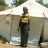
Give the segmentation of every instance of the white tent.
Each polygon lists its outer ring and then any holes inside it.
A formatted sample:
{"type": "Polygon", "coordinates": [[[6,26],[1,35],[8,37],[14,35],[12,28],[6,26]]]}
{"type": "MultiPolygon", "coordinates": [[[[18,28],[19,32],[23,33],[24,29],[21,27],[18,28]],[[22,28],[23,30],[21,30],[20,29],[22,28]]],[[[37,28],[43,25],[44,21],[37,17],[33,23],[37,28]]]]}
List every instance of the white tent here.
{"type": "Polygon", "coordinates": [[[25,5],[28,9],[28,13],[29,11],[30,16],[41,17],[43,17],[43,13],[45,13],[47,17],[48,13],[48,8],[45,7],[36,2],[35,1],[37,0],[31,1],[33,0],[29,0],[27,1],[21,5],[17,7],[14,7],[14,8],[3,11],[0,12],[0,15],[5,15],[10,14],[10,13],[13,15],[20,15],[24,12],[22,10],[25,5]],[[11,13],[11,12],[12,12],[13,13],[11,13]]]}
{"type": "MultiPolygon", "coordinates": [[[[32,17],[30,18],[30,31],[29,34],[30,34],[30,36],[29,39],[31,39],[31,41],[35,42],[33,44],[37,45],[38,42],[40,37],[40,35],[42,31],[42,27],[43,27],[43,21],[45,20],[43,18],[44,16],[43,13],[45,14],[46,17],[48,17],[48,8],[45,7],[34,1],[30,0],[24,3],[22,5],[19,6],[8,10],[2,11],[0,12],[0,16],[4,16],[4,17],[9,14],[13,16],[13,20],[12,20],[12,30],[11,30],[12,34],[11,34],[12,36],[19,36],[17,34],[20,34],[18,33],[17,28],[18,28],[19,16],[24,12],[22,10],[25,5],[28,8],[29,15],[32,17]]],[[[7,38],[8,35],[6,35],[4,33],[0,33],[7,38]]],[[[45,30],[44,30],[46,32],[46,30],[48,27],[47,28],[45,27],[45,30]]],[[[10,41],[10,38],[8,37],[9,38],[8,40],[10,41]]],[[[45,26],[48,24],[46,23],[45,26]]],[[[10,28],[9,31],[10,31],[10,28]]],[[[4,27],[4,26],[3,26],[4,27]]],[[[5,28],[6,29],[6,28],[5,28]]],[[[7,31],[8,32],[8,31],[7,31]]],[[[10,35],[10,34],[9,34],[10,35]]],[[[46,38],[46,37],[45,38],[46,38]]]]}
{"type": "Polygon", "coordinates": [[[10,14],[11,11],[13,12],[11,14],[13,14],[13,15],[21,15],[23,11],[22,10],[25,5],[28,8],[29,11],[28,11],[30,15],[30,16],[36,16],[36,17],[39,17],[40,14],[40,17],[43,16],[44,9],[46,10],[47,8],[46,8],[45,7],[37,3],[37,2],[34,1],[28,1],[19,6],[12,9],[6,10],[5,11],[2,11],[0,12],[0,15],[7,15],[7,14],[10,14]],[[13,10],[13,11],[12,11],[13,10]]]}

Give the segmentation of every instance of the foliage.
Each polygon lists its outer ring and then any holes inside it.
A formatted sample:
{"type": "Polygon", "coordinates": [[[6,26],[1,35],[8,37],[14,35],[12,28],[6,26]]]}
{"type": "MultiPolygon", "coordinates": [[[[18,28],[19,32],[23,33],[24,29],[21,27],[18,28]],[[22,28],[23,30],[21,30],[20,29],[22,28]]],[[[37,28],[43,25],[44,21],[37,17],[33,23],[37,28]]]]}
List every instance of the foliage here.
{"type": "Polygon", "coordinates": [[[48,4],[44,4],[43,1],[44,0],[36,0],[37,2],[44,6],[48,8],[48,4]]]}
{"type": "Polygon", "coordinates": [[[21,4],[25,2],[26,1],[28,0],[19,0],[19,4],[21,4]]]}
{"type": "Polygon", "coordinates": [[[37,2],[43,5],[43,3],[44,5],[43,0],[36,0],[37,2]]]}
{"type": "Polygon", "coordinates": [[[0,5],[6,6],[5,2],[4,1],[0,1],[0,5]]]}
{"type": "Polygon", "coordinates": [[[44,4],[44,6],[48,8],[48,4],[44,4]]]}
{"type": "Polygon", "coordinates": [[[18,6],[27,1],[28,0],[15,0],[15,4],[14,2],[13,5],[18,6]]]}

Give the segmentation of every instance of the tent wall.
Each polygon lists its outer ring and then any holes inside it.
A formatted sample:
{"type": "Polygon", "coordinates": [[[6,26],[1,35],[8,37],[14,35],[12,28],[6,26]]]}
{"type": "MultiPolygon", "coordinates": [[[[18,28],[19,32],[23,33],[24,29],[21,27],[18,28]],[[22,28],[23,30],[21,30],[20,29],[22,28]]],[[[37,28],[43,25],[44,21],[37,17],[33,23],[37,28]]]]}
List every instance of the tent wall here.
{"type": "MultiPolygon", "coordinates": [[[[0,21],[0,35],[1,35],[6,38],[7,40],[10,41],[11,37],[20,37],[20,32],[18,32],[17,28],[18,29],[19,18],[20,16],[15,16],[15,15],[20,15],[22,13],[22,8],[23,8],[23,6],[25,6],[26,5],[28,7],[30,15],[34,15],[34,17],[31,17],[31,19],[30,19],[30,31],[29,31],[29,40],[31,40],[33,43],[32,43],[33,45],[37,45],[38,44],[39,38],[40,38],[41,32],[42,32],[43,22],[44,21],[44,40],[46,40],[47,39],[48,40],[48,37],[47,37],[48,35],[47,32],[48,32],[48,22],[46,20],[43,19],[43,14],[42,14],[44,12],[44,13],[48,13],[48,12],[45,12],[48,11],[47,8],[43,7],[43,6],[35,2],[29,2],[29,1],[26,2],[18,7],[19,7],[7,10],[0,12],[0,15],[4,15],[4,16],[0,16],[0,20],[3,18],[5,18],[4,20],[0,21]],[[5,18],[7,14],[16,14],[11,16],[11,20],[10,20],[10,17],[9,18],[7,17],[7,18],[5,18]],[[8,21],[9,21],[9,24],[8,24],[8,21]],[[6,19],[8,20],[6,21],[6,19]],[[27,4],[29,4],[27,5],[27,4]],[[37,5],[35,6],[35,5],[37,5]],[[30,7],[32,7],[30,8],[30,7]],[[35,8],[37,8],[35,9],[35,8]],[[12,11],[12,10],[14,10],[12,11]],[[37,10],[39,10],[37,11],[37,10]],[[37,16],[35,17],[35,16],[37,16]],[[42,8],[41,8],[42,7],[42,8]],[[4,14],[5,14],[5,15],[4,14]]],[[[47,17],[48,15],[46,14],[47,17]]]]}
{"type": "Polygon", "coordinates": [[[10,41],[10,23],[8,24],[7,25],[6,16],[2,15],[1,17],[0,15],[0,35],[4,37],[9,41],[10,41]]]}
{"type": "MultiPolygon", "coordinates": [[[[20,37],[20,32],[18,32],[17,28],[18,30],[18,25],[20,16],[10,16],[14,18],[10,18],[12,19],[10,20],[8,25],[6,22],[6,20],[5,16],[0,16],[0,20],[3,18],[4,18],[5,18],[5,19],[4,20],[0,21],[0,34],[1,35],[7,39],[9,42],[12,36],[13,37],[20,37]],[[11,34],[11,37],[10,36],[11,34]]],[[[43,18],[41,17],[31,17],[30,20],[30,25],[29,38],[30,39],[27,39],[32,41],[32,45],[38,45],[38,42],[42,31],[43,23],[43,18]]],[[[44,26],[44,39],[48,39],[47,38],[46,36],[48,36],[47,32],[48,30],[48,26],[47,26],[48,24],[45,19],[44,26]]]]}
{"type": "Polygon", "coordinates": [[[47,40],[48,42],[48,17],[47,20],[45,18],[44,23],[44,41],[47,40]]]}
{"type": "MultiPolygon", "coordinates": [[[[31,17],[30,22],[30,26],[29,39],[27,40],[31,40],[33,42],[32,45],[37,45],[40,37],[40,35],[42,31],[43,23],[43,18],[39,17],[31,17]]],[[[20,16],[13,16],[12,27],[12,31],[11,36],[14,37],[12,36],[16,37],[20,37],[20,32],[18,32],[18,30],[16,29],[18,29],[19,17],[20,16]]]]}

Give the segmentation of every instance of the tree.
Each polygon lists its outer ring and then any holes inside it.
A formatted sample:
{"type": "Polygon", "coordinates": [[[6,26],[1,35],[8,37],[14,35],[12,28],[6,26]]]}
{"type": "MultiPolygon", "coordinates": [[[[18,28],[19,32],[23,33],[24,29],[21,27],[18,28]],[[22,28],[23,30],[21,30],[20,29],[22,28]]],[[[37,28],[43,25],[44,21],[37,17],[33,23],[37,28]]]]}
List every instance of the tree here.
{"type": "Polygon", "coordinates": [[[19,0],[19,4],[21,4],[25,2],[26,1],[28,0],[19,0]]]}
{"type": "Polygon", "coordinates": [[[37,2],[44,6],[48,8],[48,4],[44,4],[43,1],[44,0],[36,0],[37,2]]]}
{"type": "Polygon", "coordinates": [[[5,2],[1,0],[0,3],[0,5],[6,6],[5,2]]]}
{"type": "Polygon", "coordinates": [[[48,4],[44,4],[44,6],[48,8],[48,4]]]}
{"type": "Polygon", "coordinates": [[[43,0],[36,0],[37,2],[43,5],[43,3],[44,5],[43,0]]]}
{"type": "Polygon", "coordinates": [[[13,5],[18,6],[25,2],[26,1],[28,0],[15,0],[15,3],[14,1],[13,5]]]}

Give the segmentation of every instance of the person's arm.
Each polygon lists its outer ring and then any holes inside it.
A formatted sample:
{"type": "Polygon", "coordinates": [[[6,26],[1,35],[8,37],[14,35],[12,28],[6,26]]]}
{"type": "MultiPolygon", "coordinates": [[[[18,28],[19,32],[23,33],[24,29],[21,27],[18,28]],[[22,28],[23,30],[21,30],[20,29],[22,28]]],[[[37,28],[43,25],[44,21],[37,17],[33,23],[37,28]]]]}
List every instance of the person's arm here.
{"type": "Polygon", "coordinates": [[[28,32],[30,29],[30,16],[28,16],[28,32]]]}
{"type": "Polygon", "coordinates": [[[18,32],[19,31],[21,19],[20,17],[18,28],[18,32]]]}

